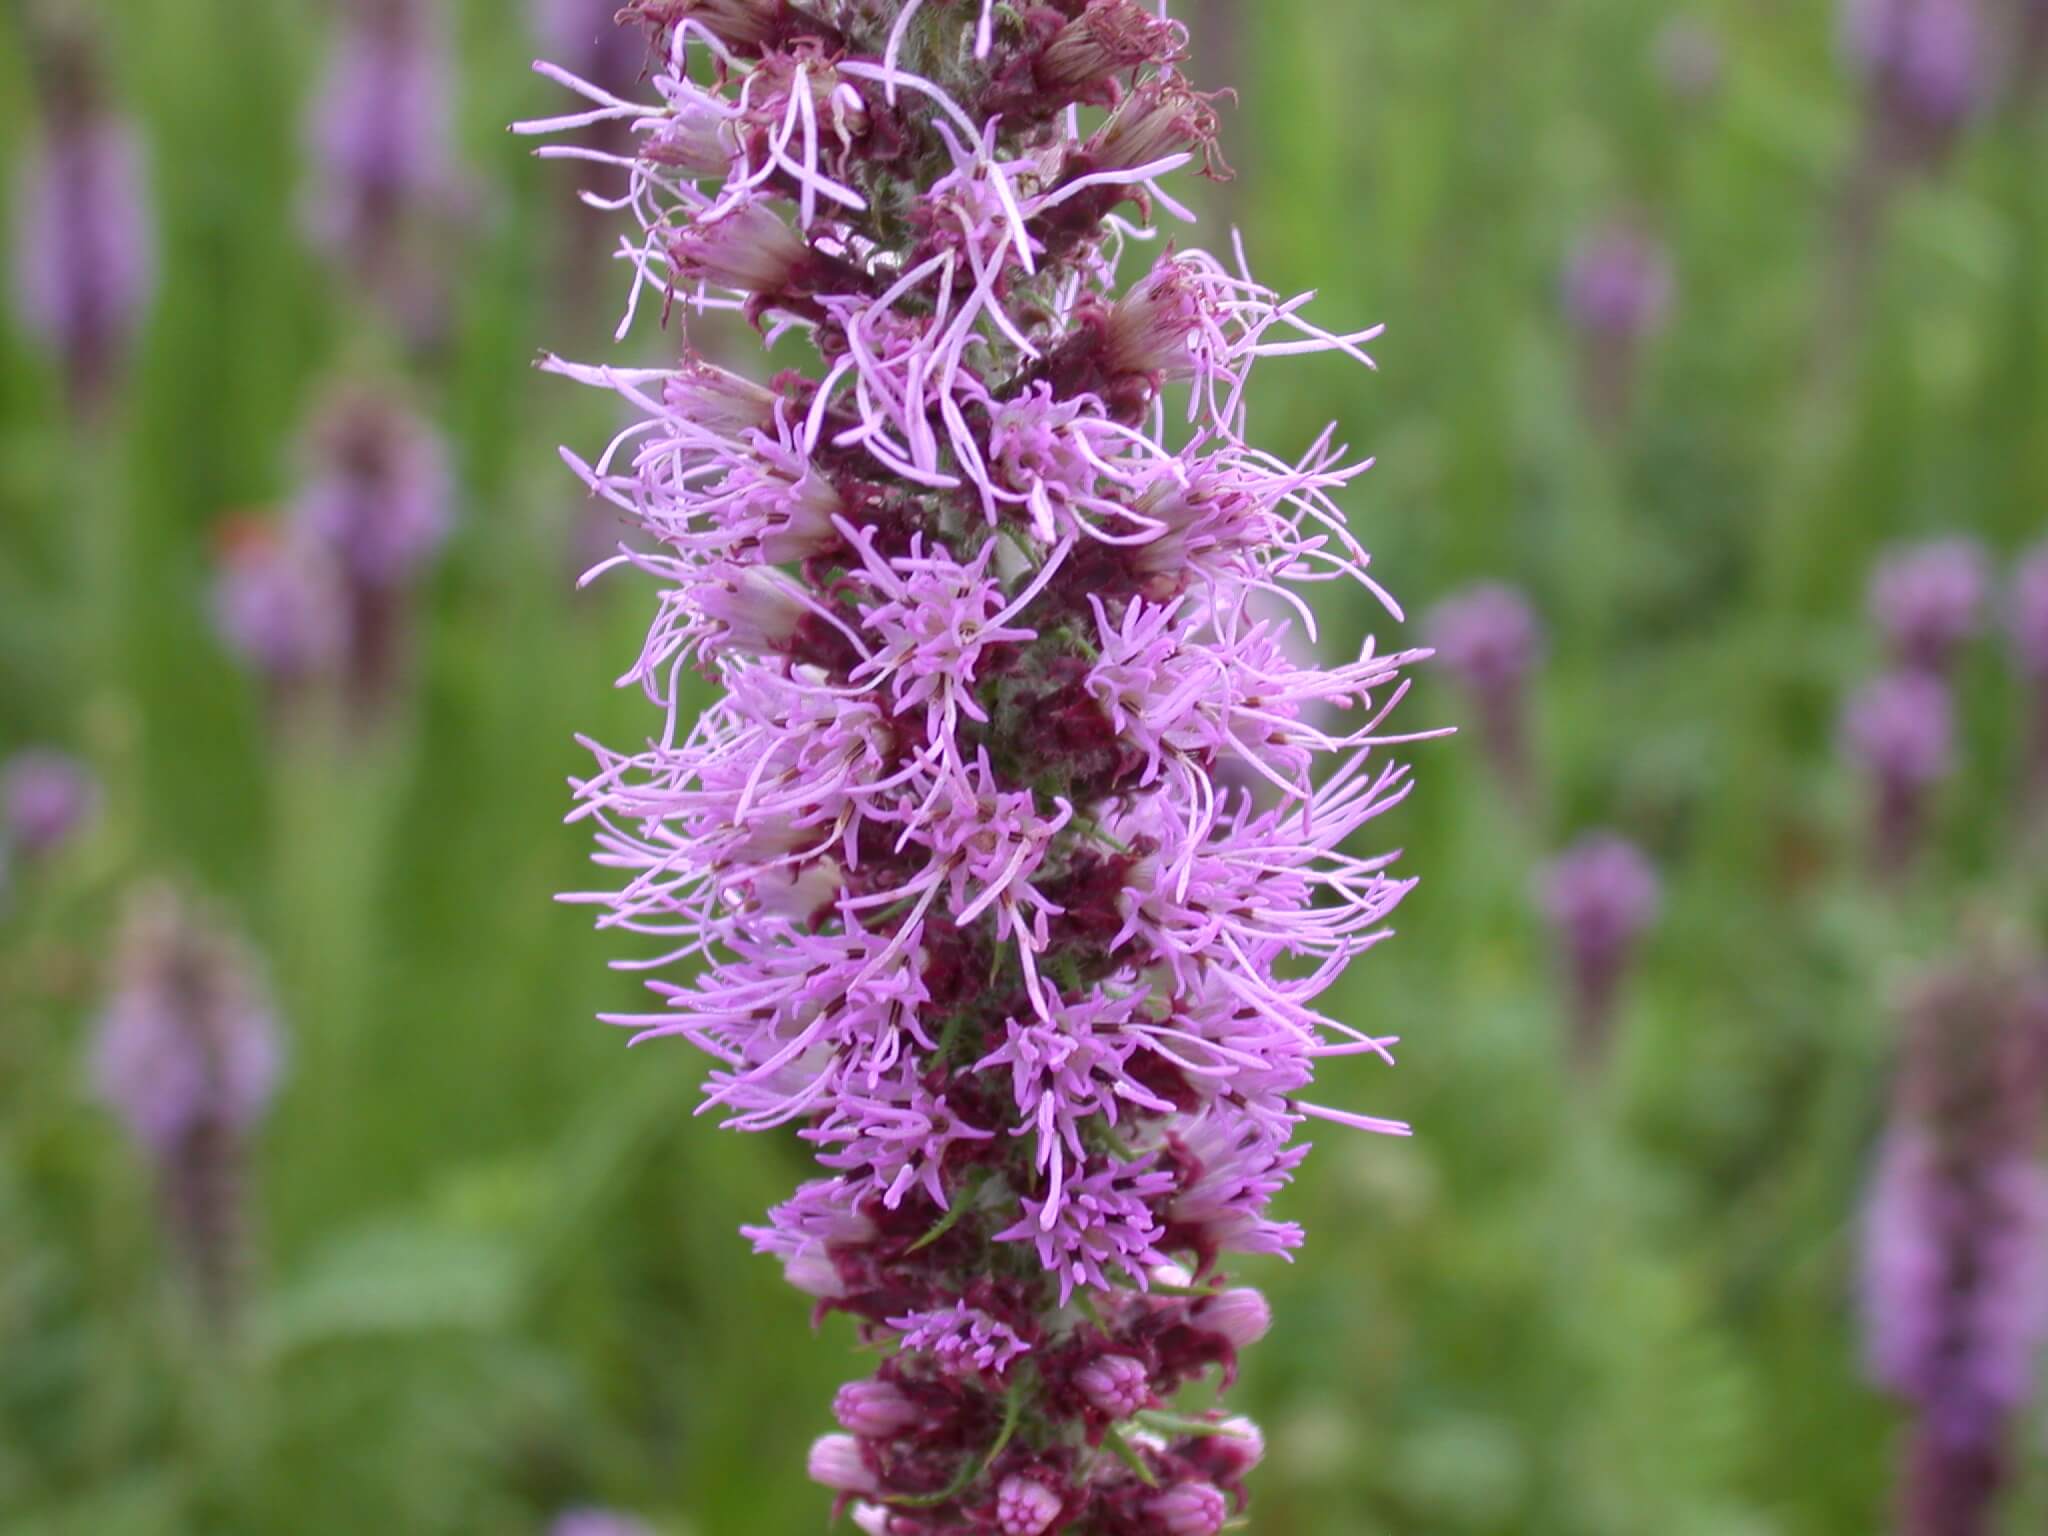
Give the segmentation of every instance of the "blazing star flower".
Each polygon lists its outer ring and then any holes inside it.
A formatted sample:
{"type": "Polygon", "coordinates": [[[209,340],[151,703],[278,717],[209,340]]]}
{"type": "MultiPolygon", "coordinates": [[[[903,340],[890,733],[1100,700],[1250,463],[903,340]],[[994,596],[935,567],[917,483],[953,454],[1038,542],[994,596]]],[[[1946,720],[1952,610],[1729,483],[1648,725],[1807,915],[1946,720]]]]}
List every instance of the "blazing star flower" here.
{"type": "Polygon", "coordinates": [[[30,748],[17,753],[0,766],[0,822],[13,849],[30,859],[50,856],[72,840],[94,817],[100,805],[100,786],[90,770],[69,754],[48,748],[30,748]]]}
{"type": "Polygon", "coordinates": [[[131,123],[108,107],[96,60],[82,33],[55,38],[42,76],[42,138],[21,165],[12,219],[15,232],[14,287],[19,324],[60,358],[72,402],[85,411],[98,406],[124,365],[153,286],[155,247],[141,143],[131,123]]]}
{"type": "Polygon", "coordinates": [[[1940,160],[1988,97],[1984,25],[1975,0],[1844,0],[1841,16],[1843,47],[1851,66],[1862,76],[1870,96],[1877,147],[1881,159],[1926,163],[1940,160]]]}
{"type": "Polygon", "coordinates": [[[2040,1120],[2048,1101],[2048,972],[1989,954],[1926,980],[1910,1001],[1893,1121],[1880,1153],[1866,1212],[1862,1299],[1870,1374],[1877,1383],[1914,1406],[1917,1421],[1901,1476],[1901,1530],[1929,1535],[1984,1530],[2007,1471],[2006,1431],[2031,1394],[2034,1356],[2048,1321],[2048,1173],[2038,1160],[2040,1120]]]}
{"type": "Polygon", "coordinates": [[[224,524],[217,540],[212,612],[216,629],[225,646],[261,680],[279,702],[288,701],[310,683],[338,669],[345,651],[347,622],[341,582],[321,547],[298,531],[265,520],[237,517],[224,524]]]}
{"type": "Polygon", "coordinates": [[[1426,630],[1437,661],[1466,689],[1477,709],[1481,747],[1510,793],[1526,804],[1532,790],[1525,719],[1528,678],[1542,659],[1544,640],[1542,626],[1527,599],[1518,590],[1496,583],[1481,583],[1444,599],[1429,613],[1426,630]]]}
{"type": "Polygon", "coordinates": [[[1894,875],[1906,869],[1922,843],[1930,792],[1952,770],[1954,725],[1949,689],[1938,677],[1913,669],[1882,675],[1852,694],[1844,710],[1841,729],[1844,748],[1864,771],[1872,786],[1872,855],[1879,872],[1894,875]]]}
{"type": "Polygon", "coordinates": [[[1537,896],[1563,951],[1573,999],[1574,1057],[1582,1066],[1595,1066],[1604,1054],[1619,986],[1627,971],[1641,936],[1656,920],[1661,904],[1661,886],[1655,869],[1635,845],[1609,832],[1586,835],[1551,862],[1539,875],[1537,896]]]}
{"type": "Polygon", "coordinates": [[[328,48],[325,72],[307,122],[314,178],[304,221],[314,243],[366,289],[387,301],[416,329],[433,324],[427,268],[408,247],[428,221],[465,192],[453,160],[446,85],[455,76],[434,0],[361,0],[347,7],[328,48]]]}
{"type": "Polygon", "coordinates": [[[615,1021],[707,1053],[706,1104],[738,1130],[793,1129],[824,1170],[747,1234],[820,1309],[848,1312],[884,1361],[842,1392],[808,1466],[871,1536],[1031,1536],[1058,1530],[1208,1536],[1225,1522],[1263,1448],[1255,1430],[1216,1411],[1198,1434],[1158,1410],[1267,1331],[1269,1308],[1219,1269],[1228,1253],[1286,1253],[1302,1234],[1270,1209],[1307,1150],[1293,1138],[1310,1116],[1394,1134],[1405,1126],[1312,1103],[1311,1070],[1324,1055],[1386,1054],[1391,1042],[1327,1017],[1317,1002],[1410,888],[1352,836],[1408,792],[1385,721],[1419,652],[1316,661],[1302,583],[1348,578],[1383,599],[1334,499],[1364,468],[1326,433],[1290,460],[1247,442],[1245,393],[1259,357],[1360,349],[1375,332],[1327,332],[1232,261],[1170,248],[1119,293],[1117,258],[1179,207],[1159,179],[1193,162],[1215,171],[1213,111],[1176,71],[1185,32],[1134,0],[1020,8],[897,0],[636,0],[659,52],[645,104],[543,64],[588,106],[525,131],[632,124],[641,147],[612,206],[635,215],[630,303],[741,313],[769,338],[808,337],[817,366],[757,384],[685,352],[672,369],[544,365],[626,399],[640,419],[574,472],[642,534],[603,565],[638,569],[661,588],[646,643],[624,676],[669,717],[643,746],[604,748],[574,791],[612,884],[588,895],[602,926],[646,937],[656,1008],[615,1021]],[[723,696],[693,722],[675,681],[686,665],[711,673],[723,696]],[[1071,104],[1105,109],[1086,136],[1071,104]]]}
{"type": "Polygon", "coordinates": [[[1597,422],[1610,429],[1625,417],[1633,391],[1637,358],[1643,343],[1664,327],[1671,306],[1674,282],[1670,257],[1664,245],[1638,219],[1618,216],[1589,230],[1570,252],[1562,278],[1563,311],[1580,336],[1583,388],[1589,409],[1597,422]]]}
{"type": "Polygon", "coordinates": [[[1980,629],[1990,584],[1989,564],[1982,547],[1970,538],[1937,539],[1893,549],[1873,569],[1868,592],[1868,610],[1872,621],[1883,635],[1896,665],[1945,675],[1958,648],[1980,629]]]}
{"type": "MultiPolygon", "coordinates": [[[[291,506],[280,560],[299,564],[270,573],[272,579],[312,586],[328,578],[340,592],[342,648],[348,689],[359,707],[373,710],[390,699],[403,672],[411,626],[411,594],[452,524],[452,483],[442,440],[428,423],[385,397],[367,390],[348,390],[331,398],[313,424],[307,445],[308,473],[291,506]]],[[[282,650],[298,650],[309,664],[324,659],[326,616],[310,611],[300,616],[307,630],[282,648],[275,634],[246,633],[248,642],[266,642],[267,660],[285,660],[282,650]]]]}
{"type": "Polygon", "coordinates": [[[244,1254],[243,1178],[248,1139],[270,1107],[279,1072],[280,1046],[275,1018],[248,953],[187,900],[164,886],[137,892],[122,930],[114,993],[99,1027],[94,1066],[98,1091],[147,1157],[156,1176],[166,1228],[205,1316],[217,1326],[230,1323],[244,1254]]]}

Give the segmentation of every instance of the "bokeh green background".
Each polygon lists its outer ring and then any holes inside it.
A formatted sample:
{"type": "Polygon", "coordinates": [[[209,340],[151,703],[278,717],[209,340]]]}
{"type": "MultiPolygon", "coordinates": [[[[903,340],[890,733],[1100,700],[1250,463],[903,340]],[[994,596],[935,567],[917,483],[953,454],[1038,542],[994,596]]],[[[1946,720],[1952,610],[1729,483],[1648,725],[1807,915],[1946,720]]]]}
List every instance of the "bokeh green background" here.
{"type": "MultiPolygon", "coordinates": [[[[1241,88],[1223,140],[1240,177],[1203,205],[1238,222],[1267,282],[1320,289],[1327,323],[1389,322],[1377,376],[1315,361],[1270,369],[1254,420],[1268,446],[1297,449],[1329,415],[1381,462],[1347,500],[1381,576],[1415,611],[1477,576],[1525,585],[1552,636],[1536,695],[1544,810],[1519,816],[1464,742],[1418,746],[1419,793],[1382,824],[1424,884],[1335,998],[1342,1018],[1405,1039],[1400,1069],[1334,1062],[1324,1100],[1417,1122],[1411,1144],[1327,1131],[1282,1211],[1311,1230],[1298,1264],[1248,1263],[1278,1316],[1240,1391],[1270,1439],[1251,1528],[1269,1536],[1865,1533],[1883,1523],[1896,1416],[1860,1382],[1851,1305],[1856,1202],[1886,1101],[1896,984],[1980,914],[2038,927],[2041,865],[2008,816],[2024,707],[1989,641],[1964,666],[1964,766],[1944,795],[1937,849],[1903,891],[1872,890],[1859,861],[1860,788],[1832,750],[1840,694],[1876,662],[1859,606],[1872,552],[1898,536],[1962,528],[2008,553],[2048,525],[2048,123],[2010,103],[1987,112],[1943,172],[1900,187],[1856,303],[1841,306],[1835,208],[1863,129],[1825,5],[1702,0],[1685,12],[1725,50],[1719,90],[1681,104],[1652,63],[1672,7],[1652,0],[1212,0],[1197,18],[1197,77],[1241,88]],[[1556,975],[1528,887],[1540,859],[1591,824],[1619,826],[1652,850],[1669,888],[1604,1081],[1566,1070],[1556,975]],[[1678,291],[1623,430],[1588,425],[1557,274],[1578,235],[1626,205],[1669,239],[1678,291]]],[[[453,3],[460,154],[476,189],[446,250],[445,342],[422,360],[305,244],[303,119],[329,17],[299,2],[109,0],[99,18],[120,91],[146,126],[159,217],[161,285],[128,390],[107,420],[72,423],[46,360],[0,330],[0,751],[43,740],[81,751],[109,782],[106,819],[57,866],[19,877],[0,925],[0,1528],[10,1533],[528,1533],[577,1501],[632,1508],[671,1536],[798,1536],[827,1522],[802,1454],[860,1359],[735,1235],[804,1169],[793,1141],[728,1136],[692,1114],[697,1063],[677,1044],[628,1051],[592,1014],[635,998],[582,916],[549,898],[586,880],[584,833],[561,825],[578,730],[625,742],[649,728],[643,701],[608,684],[634,655],[650,592],[630,576],[573,592],[574,521],[590,513],[552,450],[611,430],[608,406],[528,367],[538,348],[604,353],[607,315],[562,297],[573,172],[533,162],[502,124],[555,106],[511,0],[453,3]],[[337,369],[398,377],[452,440],[461,525],[425,595],[414,694],[381,736],[280,735],[208,625],[216,521],[290,496],[301,421],[337,369]],[[210,890],[267,952],[293,1055],[288,1086],[252,1169],[261,1283],[242,1357],[224,1361],[195,1335],[169,1284],[144,1174],[86,1085],[84,1058],[124,885],[169,870],[210,890]]],[[[0,23],[0,129],[11,159],[33,130],[17,13],[0,23]]],[[[2041,1528],[2048,1488],[2032,1423],[2010,1531],[2041,1528]]],[[[1412,726],[1456,720],[1458,695],[1430,678],[1405,708],[1412,726]]],[[[1372,618],[1361,605],[1325,615],[1341,639],[1372,618]]]]}

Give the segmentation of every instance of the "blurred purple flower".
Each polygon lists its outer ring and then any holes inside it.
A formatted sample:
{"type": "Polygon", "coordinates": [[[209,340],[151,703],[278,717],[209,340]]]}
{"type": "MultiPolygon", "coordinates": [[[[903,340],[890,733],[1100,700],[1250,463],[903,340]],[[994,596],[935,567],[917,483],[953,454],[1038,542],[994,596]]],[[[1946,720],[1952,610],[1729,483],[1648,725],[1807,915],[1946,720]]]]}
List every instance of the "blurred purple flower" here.
{"type": "Polygon", "coordinates": [[[1965,122],[1985,104],[1989,86],[1982,18],[1975,0],[1843,0],[1841,23],[1846,55],[1870,91],[1881,160],[1933,161],[1944,154],[1965,122]]]}
{"type": "Polygon", "coordinates": [[[1572,249],[1562,275],[1564,312],[1580,335],[1583,387],[1589,411],[1600,426],[1613,430],[1628,416],[1642,342],[1663,328],[1671,307],[1674,285],[1671,262],[1666,246],[1638,218],[1617,217],[1588,231],[1572,249]]]}
{"type": "Polygon", "coordinates": [[[1642,934],[1657,920],[1661,906],[1661,883],[1654,867],[1635,845],[1614,833],[1598,832],[1582,837],[1540,870],[1536,896],[1562,950],[1573,1003],[1573,1056],[1583,1069],[1596,1067],[1605,1055],[1617,996],[1642,934]]]}
{"type": "Polygon", "coordinates": [[[339,393],[326,404],[309,434],[309,472],[291,506],[289,539],[302,539],[333,563],[344,606],[345,670],[350,693],[359,706],[373,711],[393,698],[404,669],[412,622],[413,591],[427,563],[445,541],[453,520],[453,486],[442,439],[428,423],[384,396],[358,388],[339,393]]]}
{"type": "Polygon", "coordinates": [[[1947,1536],[1982,1531],[2004,1475],[2006,1430],[2031,1393],[2035,1352],[2048,1322],[2048,1175],[2038,1161],[2039,1124],[2048,1101],[2048,975],[2003,956],[1980,955],[1919,985],[1908,1008],[1895,1111],[1878,1163],[1866,1211],[1862,1301],[1870,1372],[1879,1384],[1914,1405],[1918,1418],[1902,1481],[1900,1529],[1910,1536],[1947,1536]]]}
{"type": "Polygon", "coordinates": [[[448,89],[457,75],[448,49],[436,0],[357,0],[346,8],[328,47],[325,72],[310,112],[309,136],[315,176],[306,212],[310,236],[365,288],[387,300],[414,329],[432,325],[429,264],[408,256],[407,243],[424,220],[441,218],[467,191],[452,159],[448,89]]]}
{"type": "Polygon", "coordinates": [[[213,599],[214,624],[229,649],[283,701],[339,666],[347,642],[343,597],[330,561],[299,532],[254,519],[236,519],[225,526],[219,539],[213,599]]]}
{"type": "Polygon", "coordinates": [[[391,590],[411,583],[445,540],[452,522],[452,488],[443,440],[428,423],[383,395],[367,389],[351,389],[328,401],[311,433],[311,471],[293,504],[292,517],[314,538],[328,547],[351,585],[391,590]]]}
{"type": "Polygon", "coordinates": [[[20,325],[61,359],[71,399],[82,410],[99,405],[127,358],[141,315],[155,283],[155,242],[140,139],[132,124],[109,108],[103,97],[97,61],[81,35],[55,39],[42,78],[42,134],[21,165],[13,212],[15,297],[20,325]]]}
{"type": "Polygon", "coordinates": [[[8,842],[21,854],[33,858],[50,856],[75,837],[98,812],[101,796],[99,783],[84,764],[67,753],[47,748],[28,748],[12,756],[0,769],[0,805],[4,805],[4,824],[8,842]]]}
{"type": "Polygon", "coordinates": [[[1429,614],[1424,631],[1437,661],[1468,691],[1478,712],[1482,748],[1510,793],[1525,804],[1532,798],[1531,768],[1528,759],[1526,723],[1527,684],[1544,653],[1543,626],[1523,593],[1499,583],[1482,583],[1445,597],[1429,614]]]}
{"type": "Polygon", "coordinates": [[[218,1325],[230,1321],[244,1250],[242,1181],[247,1139],[269,1109],[280,1071],[280,1045],[276,1021],[252,959],[240,942],[219,929],[201,910],[168,887],[153,886],[135,894],[120,937],[115,984],[95,1045],[94,1075],[98,1091],[148,1157],[159,1185],[165,1221],[204,1313],[218,1325]]]}
{"type": "Polygon", "coordinates": [[[1673,288],[1670,259],[1663,243],[1634,220],[1616,219],[1592,230],[1573,249],[1564,274],[1564,299],[1567,316],[1583,331],[1603,337],[1637,339],[1661,329],[1668,315],[1673,288]]]}
{"type": "Polygon", "coordinates": [[[1868,610],[1898,665],[1945,675],[1958,648],[1980,629],[1990,583],[1989,565],[1982,546],[1970,538],[1949,537],[1896,547],[1885,553],[1873,571],[1868,592],[1868,610]]]}
{"type": "Polygon", "coordinates": [[[1842,719],[1843,748],[1867,775],[1873,785],[1873,857],[1880,872],[1895,874],[1907,868],[1921,843],[1930,789],[1953,769],[1953,718],[1948,686],[1933,674],[1910,669],[1886,674],[1864,685],[1849,698],[1842,719]]]}

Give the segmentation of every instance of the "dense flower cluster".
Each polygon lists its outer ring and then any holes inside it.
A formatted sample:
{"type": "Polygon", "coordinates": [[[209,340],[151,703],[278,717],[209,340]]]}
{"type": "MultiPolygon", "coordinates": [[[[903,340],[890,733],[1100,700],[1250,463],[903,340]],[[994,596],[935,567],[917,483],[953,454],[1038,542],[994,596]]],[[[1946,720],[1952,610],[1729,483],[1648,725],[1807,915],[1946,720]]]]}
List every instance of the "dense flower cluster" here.
{"type": "Polygon", "coordinates": [[[632,122],[636,156],[571,143],[544,150],[626,170],[636,304],[739,311],[773,341],[802,332],[821,366],[757,384],[686,352],[674,368],[545,367],[626,397],[642,418],[577,473],[641,530],[615,557],[663,586],[645,649],[625,676],[669,715],[657,738],[629,751],[602,747],[576,794],[618,888],[593,895],[605,925],[656,939],[659,1010],[618,1020],[709,1054],[708,1104],[739,1130],[795,1129],[825,1170],[750,1234],[820,1306],[850,1313],[886,1357],[873,1379],[848,1386],[809,1467],[872,1534],[1208,1536],[1223,1524],[1262,1443],[1243,1421],[1172,1414],[1172,1395],[1265,1331],[1265,1303],[1218,1272],[1224,1253],[1285,1253],[1302,1235],[1268,1208],[1306,1151],[1293,1137],[1309,1115],[1392,1133],[1405,1128],[1304,1100],[1317,1058],[1388,1050],[1316,1006],[1347,962],[1378,939],[1409,883],[1347,844],[1409,784],[1381,754],[1407,654],[1299,666],[1288,642],[1314,624],[1298,585],[1338,578],[1377,590],[1332,498],[1362,470],[1327,433],[1291,462],[1245,440],[1245,387],[1258,357],[1358,349],[1374,333],[1330,334],[1231,262],[1169,248],[1119,294],[1113,274],[1156,210],[1180,212],[1157,178],[1193,162],[1218,171],[1211,104],[1177,72],[1183,29],[1133,0],[1071,0],[1020,7],[871,0],[636,0],[658,48],[649,107],[542,65],[592,104],[529,132],[632,122]],[[714,674],[724,695],[692,724],[676,679],[691,664],[714,674]]]}
{"type": "Polygon", "coordinates": [[[1985,1530],[2005,1469],[2007,1430],[2030,1392],[2033,1360],[2048,1314],[2048,1173],[2037,1160],[2041,1114],[2048,1101],[2048,975],[1994,954],[1927,979],[1910,1002],[1895,1116],[1880,1158],[1867,1214],[1863,1301],[1871,1372],[1879,1383],[1916,1406],[1918,1421],[1902,1490],[1900,1530],[1934,1536],[1985,1530]]]}

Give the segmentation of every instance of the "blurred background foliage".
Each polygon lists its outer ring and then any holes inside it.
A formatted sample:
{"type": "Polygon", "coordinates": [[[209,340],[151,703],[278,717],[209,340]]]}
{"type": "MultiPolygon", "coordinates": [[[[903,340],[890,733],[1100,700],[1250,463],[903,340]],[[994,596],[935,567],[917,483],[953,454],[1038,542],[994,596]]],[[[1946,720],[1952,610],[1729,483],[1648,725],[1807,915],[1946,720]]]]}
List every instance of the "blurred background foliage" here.
{"type": "MultiPolygon", "coordinates": [[[[1505,796],[1468,738],[1417,746],[1421,791],[1382,827],[1422,878],[1394,942],[1353,967],[1334,1011],[1405,1042],[1399,1071],[1336,1061],[1326,1100],[1415,1121],[1412,1144],[1327,1133],[1282,1208],[1311,1231],[1299,1264],[1246,1264],[1278,1316],[1239,1390],[1270,1442],[1252,1527],[1275,1536],[1852,1533],[1883,1522],[1896,1415],[1861,1382],[1851,1304],[1857,1203],[1887,1104],[1895,988],[1981,912],[2039,928],[2042,848],[2011,817],[2028,709],[1989,638],[1961,666],[1961,760],[1911,880],[1867,878],[1862,786],[1834,749],[1841,695],[1877,662],[1860,599],[1874,552],[1897,538],[1963,530],[2005,558],[2048,525],[2048,116],[2004,91],[1937,166],[1902,175],[1853,252],[1842,245],[1867,113],[1824,6],[1726,0],[1210,0],[1194,14],[1196,78],[1242,91],[1223,128],[1236,180],[1201,192],[1276,288],[1318,287],[1326,324],[1390,323],[1373,377],[1315,359],[1268,371],[1254,425],[1283,454],[1333,416],[1379,463],[1349,501],[1378,573],[1416,611],[1475,578],[1507,579],[1530,593],[1550,637],[1533,689],[1535,803],[1505,796]],[[1663,870],[1665,909],[1623,1000],[1605,1073],[1573,1074],[1557,963],[1529,892],[1540,861],[1590,825],[1624,829],[1663,870]],[[1620,414],[1596,409],[1559,277],[1577,241],[1624,215],[1669,247],[1669,317],[1642,340],[1620,414]]],[[[549,898],[586,880],[586,836],[560,824],[579,731],[623,742],[650,728],[644,702],[606,686],[636,652],[650,593],[630,575],[574,590],[594,513],[553,453],[614,429],[604,404],[528,367],[538,348],[608,356],[611,301],[572,278],[591,250],[570,167],[534,164],[504,123],[562,106],[525,68],[537,43],[509,0],[449,0],[453,157],[464,178],[432,238],[433,298],[401,323],[308,239],[306,116],[338,12],[227,0],[106,0],[94,17],[112,86],[146,139],[159,277],[131,371],[98,416],[69,411],[56,367],[17,325],[0,332],[0,751],[53,742],[87,759],[106,787],[103,814],[63,856],[13,870],[0,931],[0,1527],[12,1533],[527,1532],[577,1502],[630,1508],[665,1533],[805,1533],[826,1523],[801,1458],[857,1360],[735,1233],[802,1174],[794,1142],[724,1136],[691,1115],[698,1063],[678,1045],[631,1052],[591,1015],[636,998],[610,944],[549,898]],[[257,1257],[245,1337],[223,1351],[181,1305],[136,1153],[91,1094],[86,1063],[124,888],[164,872],[208,893],[266,954],[290,1069],[248,1171],[257,1257]],[[374,726],[314,711],[281,723],[209,620],[221,519],[292,497],[307,418],[335,377],[375,378],[445,432],[459,494],[453,537],[421,592],[411,685],[374,726]]],[[[36,75],[20,5],[0,13],[0,130],[12,161],[35,137],[36,75]]],[[[2010,1531],[2048,1518],[2039,1426],[2029,1423],[2010,1531]]],[[[1359,605],[1325,613],[1333,644],[1420,639],[1359,605]]],[[[1412,727],[1458,720],[1463,700],[1433,675],[1405,708],[1412,727]]],[[[658,361],[668,344],[647,316],[619,354],[658,361]]]]}

